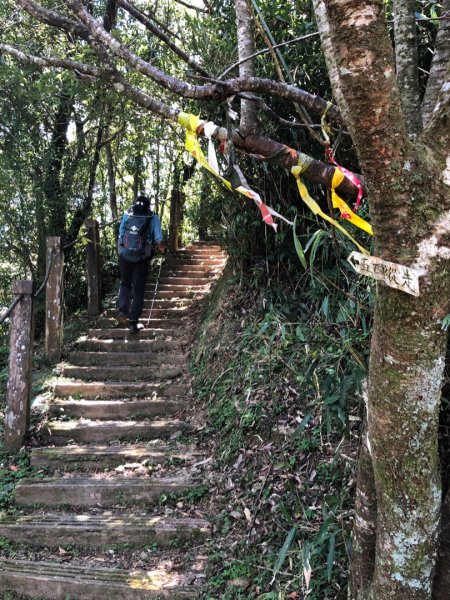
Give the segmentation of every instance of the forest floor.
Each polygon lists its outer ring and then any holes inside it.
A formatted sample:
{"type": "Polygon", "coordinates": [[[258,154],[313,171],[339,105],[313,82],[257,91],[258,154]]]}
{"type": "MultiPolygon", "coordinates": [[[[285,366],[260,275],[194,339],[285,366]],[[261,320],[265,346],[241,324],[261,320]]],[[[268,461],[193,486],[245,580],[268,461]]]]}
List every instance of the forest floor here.
{"type": "MultiPolygon", "coordinates": [[[[99,565],[123,569],[147,569],[151,564],[154,553],[158,550],[160,559],[179,568],[191,568],[200,561],[206,570],[203,597],[212,600],[272,600],[279,599],[342,600],[347,597],[348,560],[361,406],[357,377],[349,368],[343,380],[341,370],[349,352],[316,330],[321,348],[302,338],[308,327],[304,322],[301,329],[277,306],[268,307],[258,292],[250,293],[236,286],[232,273],[227,272],[211,296],[199,304],[190,321],[191,372],[194,400],[188,411],[198,424],[197,448],[202,457],[192,467],[203,483],[183,494],[161,496],[155,512],[162,516],[208,517],[212,525],[210,539],[193,551],[175,548],[162,551],[155,546],[137,550],[124,544],[88,553],[73,547],[32,549],[0,539],[0,554],[38,561],[43,559],[82,565],[95,560],[99,565]]],[[[15,485],[31,472],[25,451],[14,457],[1,455],[0,509],[9,514],[14,513],[12,495],[15,485]]],[[[39,369],[35,372],[33,428],[26,451],[35,445],[44,414],[39,407],[45,406],[54,374],[38,359],[39,369]]],[[[85,314],[71,320],[66,328],[68,348],[86,324],[85,314]]],[[[159,465],[156,473],[135,466],[129,476],[164,476],[164,465],[159,465]]],[[[350,350],[362,361],[363,344],[350,350]]]]}

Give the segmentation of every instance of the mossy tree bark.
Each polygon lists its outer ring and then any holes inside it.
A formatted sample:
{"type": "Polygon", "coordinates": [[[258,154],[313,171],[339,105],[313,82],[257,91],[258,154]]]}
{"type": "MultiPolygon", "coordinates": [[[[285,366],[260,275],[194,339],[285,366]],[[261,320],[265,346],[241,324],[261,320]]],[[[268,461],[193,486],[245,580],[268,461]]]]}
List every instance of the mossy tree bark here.
{"type": "Polygon", "coordinates": [[[401,96],[401,101],[407,127],[410,134],[418,134],[422,129],[420,103],[417,38],[417,29],[415,17],[416,0],[393,0],[394,18],[395,54],[397,79],[401,96]]]}
{"type": "MultiPolygon", "coordinates": [[[[251,11],[247,0],[235,0],[236,24],[239,60],[241,61],[254,53],[254,45],[253,24],[251,11]]],[[[245,100],[241,100],[241,110],[240,127],[244,135],[256,132],[257,128],[256,103],[252,101],[245,100]]],[[[239,75],[243,77],[253,77],[255,73],[254,59],[240,63],[239,68],[239,75]]]]}
{"type": "MultiPolygon", "coordinates": [[[[410,141],[394,69],[394,59],[380,0],[314,0],[316,15],[331,69],[332,83],[344,99],[341,110],[354,140],[367,186],[372,223],[374,228],[375,256],[415,268],[421,272],[421,295],[417,298],[379,284],[377,291],[368,385],[367,442],[371,460],[362,452],[358,494],[367,496],[366,484],[372,467],[375,494],[368,507],[364,502],[357,503],[355,540],[357,544],[352,571],[352,598],[368,600],[422,600],[431,599],[442,501],[438,457],[438,418],[447,334],[440,327],[440,320],[450,312],[450,180],[445,152],[449,134],[434,135],[431,127],[425,130],[414,144],[410,141]],[[376,514],[375,545],[372,567],[367,555],[357,549],[373,547],[373,531],[367,515],[372,515],[376,514]]],[[[448,103],[441,101],[439,119],[448,120],[448,103]]]]}

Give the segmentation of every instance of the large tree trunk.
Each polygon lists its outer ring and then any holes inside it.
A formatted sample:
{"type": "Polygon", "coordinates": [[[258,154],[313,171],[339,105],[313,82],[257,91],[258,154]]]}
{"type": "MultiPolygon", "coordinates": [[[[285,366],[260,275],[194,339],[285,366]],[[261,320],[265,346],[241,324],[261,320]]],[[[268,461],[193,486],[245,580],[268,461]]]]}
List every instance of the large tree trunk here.
{"type": "Polygon", "coordinates": [[[450,55],[450,0],[444,0],[442,4],[441,16],[444,17],[440,22],[435,47],[432,65],[427,86],[422,104],[422,118],[425,125],[430,121],[432,113],[435,109],[438,97],[443,84],[446,80],[446,73],[448,72],[450,55]]]}
{"type": "MultiPolygon", "coordinates": [[[[236,22],[237,28],[238,50],[238,55],[240,61],[254,53],[254,41],[252,19],[251,11],[246,0],[235,0],[236,22]]],[[[243,134],[255,133],[257,129],[256,103],[248,100],[241,100],[241,111],[240,128],[243,134]]],[[[254,64],[254,60],[252,59],[244,62],[239,65],[239,75],[243,77],[252,77],[255,75],[254,64]]]]}
{"type": "Polygon", "coordinates": [[[376,533],[377,519],[377,507],[373,469],[369,446],[367,424],[366,420],[363,431],[359,453],[357,481],[356,486],[355,513],[352,542],[352,560],[351,583],[350,588],[353,592],[355,600],[367,598],[369,593],[373,575],[375,562],[376,533]]]}
{"type": "Polygon", "coordinates": [[[109,203],[112,216],[115,221],[119,218],[117,202],[116,181],[116,174],[111,143],[107,142],[105,146],[106,161],[107,165],[108,183],[108,191],[109,203]]]}
{"type": "Polygon", "coordinates": [[[44,177],[43,190],[45,196],[47,219],[47,229],[46,234],[53,236],[64,236],[66,227],[66,204],[65,191],[61,185],[61,174],[67,147],[67,131],[70,121],[73,105],[73,99],[67,92],[63,90],[60,96],[58,109],[56,114],[53,128],[51,142],[47,154],[46,172],[44,177]]]}
{"type": "MultiPolygon", "coordinates": [[[[416,298],[379,284],[377,292],[368,386],[368,440],[372,461],[377,508],[376,543],[373,573],[361,570],[362,576],[353,570],[353,598],[364,600],[429,600],[431,595],[441,502],[441,494],[437,448],[440,389],[444,366],[445,335],[438,322],[449,312],[450,250],[446,245],[450,222],[447,216],[449,205],[448,183],[444,181],[445,163],[441,156],[425,145],[425,137],[413,146],[409,141],[396,83],[392,51],[384,22],[382,2],[377,0],[351,0],[344,3],[339,0],[313,0],[321,34],[326,39],[326,54],[339,78],[336,84],[345,99],[345,117],[354,141],[367,185],[372,224],[374,228],[375,255],[383,259],[417,268],[422,273],[420,298],[416,298]]],[[[358,538],[358,543],[371,548],[374,533],[367,527],[366,540],[358,538]]],[[[359,502],[355,521],[365,518],[364,505],[359,502]]]]}
{"type": "Polygon", "coordinates": [[[395,53],[397,77],[401,98],[401,102],[409,134],[419,134],[422,128],[420,109],[420,102],[418,68],[417,31],[415,16],[416,0],[393,0],[394,16],[395,53]]]}

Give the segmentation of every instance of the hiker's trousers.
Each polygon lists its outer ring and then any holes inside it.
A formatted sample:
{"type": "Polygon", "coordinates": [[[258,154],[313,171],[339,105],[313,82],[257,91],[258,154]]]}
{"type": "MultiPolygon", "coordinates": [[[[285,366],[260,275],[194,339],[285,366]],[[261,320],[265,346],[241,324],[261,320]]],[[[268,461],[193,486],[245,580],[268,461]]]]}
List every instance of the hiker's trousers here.
{"type": "Polygon", "coordinates": [[[148,259],[135,263],[130,262],[119,255],[119,268],[121,280],[118,299],[118,311],[128,316],[129,320],[137,322],[142,312],[145,292],[145,288],[149,267],[149,263],[148,259]],[[131,291],[132,295],[131,307],[130,305],[131,291]]]}

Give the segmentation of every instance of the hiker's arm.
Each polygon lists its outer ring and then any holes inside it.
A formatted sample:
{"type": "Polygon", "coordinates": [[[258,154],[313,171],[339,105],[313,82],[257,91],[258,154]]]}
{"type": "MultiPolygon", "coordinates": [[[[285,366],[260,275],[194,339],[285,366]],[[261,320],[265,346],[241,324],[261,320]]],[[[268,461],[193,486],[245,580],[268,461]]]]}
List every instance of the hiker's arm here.
{"type": "Polygon", "coordinates": [[[154,243],[157,247],[158,249],[161,253],[165,253],[165,246],[160,222],[159,218],[156,214],[154,217],[153,238],[154,243]]]}
{"type": "Polygon", "coordinates": [[[119,236],[118,241],[119,239],[119,245],[121,245],[125,232],[125,223],[128,217],[129,216],[125,213],[122,217],[121,222],[119,228],[119,236]]]}
{"type": "Polygon", "coordinates": [[[117,242],[117,250],[120,255],[120,249],[123,244],[123,239],[125,232],[125,223],[128,217],[125,213],[121,220],[121,222],[119,228],[119,234],[117,242]]]}

